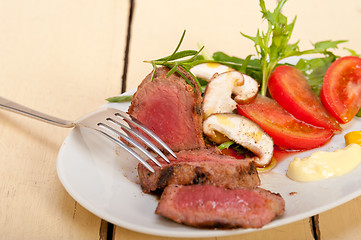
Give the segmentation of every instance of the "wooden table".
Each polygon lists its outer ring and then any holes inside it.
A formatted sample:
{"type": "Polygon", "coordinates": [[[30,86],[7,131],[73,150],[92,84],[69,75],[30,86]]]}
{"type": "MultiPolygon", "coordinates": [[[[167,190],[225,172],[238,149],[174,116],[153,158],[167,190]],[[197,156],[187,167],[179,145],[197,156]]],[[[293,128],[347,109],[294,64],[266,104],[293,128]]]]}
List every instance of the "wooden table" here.
{"type": "MultiPolygon", "coordinates": [[[[209,52],[220,51],[242,57],[254,52],[252,43],[241,36],[239,32],[255,35],[257,27],[264,28],[265,24],[260,18],[258,1],[238,0],[152,0],[122,0],[52,1],[0,0],[0,95],[41,111],[67,119],[74,119],[93,110],[106,102],[106,98],[136,87],[152,67],[142,61],[165,56],[173,51],[184,29],[188,31],[181,49],[197,49],[197,42],[203,43],[209,52]]],[[[61,185],[56,172],[56,158],[62,143],[70,130],[49,125],[0,110],[0,239],[171,239],[137,233],[108,223],[89,212],[71,198],[61,185]]],[[[300,40],[301,50],[310,47],[312,42],[330,39],[334,40],[345,39],[350,41],[342,46],[361,52],[361,0],[310,0],[296,1],[287,2],[283,12],[291,19],[297,14],[297,21],[292,41],[300,40]]],[[[345,204],[313,217],[273,229],[249,234],[211,239],[361,239],[361,196],[345,204]]],[[[276,0],[265,0],[271,10],[276,4],[276,0]]],[[[337,54],[346,55],[346,51],[339,49],[337,54]]]]}

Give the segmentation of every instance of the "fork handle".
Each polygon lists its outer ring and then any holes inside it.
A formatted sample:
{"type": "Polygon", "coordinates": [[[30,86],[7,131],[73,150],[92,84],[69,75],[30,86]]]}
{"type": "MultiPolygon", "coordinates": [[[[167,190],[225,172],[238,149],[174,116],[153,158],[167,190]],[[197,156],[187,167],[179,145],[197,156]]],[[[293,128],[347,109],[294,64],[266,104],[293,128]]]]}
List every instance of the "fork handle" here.
{"type": "Polygon", "coordinates": [[[48,123],[61,127],[68,128],[74,127],[75,126],[73,122],[62,119],[42,113],[14,102],[10,100],[4,98],[0,96],[0,108],[11,111],[17,113],[48,123]]]}

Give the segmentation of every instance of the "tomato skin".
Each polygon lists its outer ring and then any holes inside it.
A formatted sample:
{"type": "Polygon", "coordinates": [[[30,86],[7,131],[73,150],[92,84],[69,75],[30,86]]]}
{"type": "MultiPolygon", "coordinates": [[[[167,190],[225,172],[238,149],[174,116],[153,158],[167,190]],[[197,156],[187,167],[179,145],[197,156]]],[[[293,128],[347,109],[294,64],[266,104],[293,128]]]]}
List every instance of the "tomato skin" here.
{"type": "Polygon", "coordinates": [[[264,96],[258,95],[252,103],[244,104],[238,104],[237,109],[238,113],[254,121],[267,133],[273,138],[274,144],[283,149],[304,150],[315,148],[323,145],[331,139],[334,133],[332,130],[320,128],[310,125],[299,120],[294,117],[286,111],[272,99],[264,96]]]}
{"type": "Polygon", "coordinates": [[[354,56],[345,56],[347,57],[342,57],[333,62],[326,72],[320,94],[321,101],[327,110],[341,123],[346,123],[352,120],[359,110],[361,106],[361,58],[354,56]]]}
{"type": "Polygon", "coordinates": [[[237,151],[230,147],[231,148],[226,148],[221,150],[221,152],[222,154],[232,156],[238,159],[243,159],[246,157],[242,155],[237,153],[237,151]]]}
{"type": "Polygon", "coordinates": [[[341,128],[337,121],[327,111],[311,88],[307,80],[301,71],[292,66],[282,65],[277,67],[271,75],[268,84],[269,91],[272,97],[279,105],[298,119],[314,126],[324,128],[331,129],[337,132],[341,132],[341,128]]]}

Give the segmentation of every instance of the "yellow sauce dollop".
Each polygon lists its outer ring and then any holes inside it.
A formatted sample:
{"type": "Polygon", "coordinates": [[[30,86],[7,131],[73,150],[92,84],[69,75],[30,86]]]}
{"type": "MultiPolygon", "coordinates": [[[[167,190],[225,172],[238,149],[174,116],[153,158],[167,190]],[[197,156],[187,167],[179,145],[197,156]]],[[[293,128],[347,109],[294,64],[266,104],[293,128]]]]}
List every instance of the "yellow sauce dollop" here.
{"type": "Polygon", "coordinates": [[[346,134],[345,133],[345,137],[344,135],[346,145],[348,145],[352,143],[355,143],[361,145],[361,131],[352,131],[354,132],[350,132],[346,134]]]}
{"type": "Polygon", "coordinates": [[[311,156],[301,159],[297,157],[290,163],[288,168],[287,175],[291,180],[302,182],[309,182],[321,180],[328,178],[340,176],[345,174],[349,172],[358,166],[361,162],[361,146],[357,144],[351,144],[346,147],[332,152],[327,152],[321,151],[311,154],[311,156]]]}

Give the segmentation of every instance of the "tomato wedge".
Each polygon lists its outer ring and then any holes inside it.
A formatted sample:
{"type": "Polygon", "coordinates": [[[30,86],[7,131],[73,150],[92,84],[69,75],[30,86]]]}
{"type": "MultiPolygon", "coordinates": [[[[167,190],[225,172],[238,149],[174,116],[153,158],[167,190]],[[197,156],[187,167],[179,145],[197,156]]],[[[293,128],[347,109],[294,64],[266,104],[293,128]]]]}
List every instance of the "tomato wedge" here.
{"type": "Polygon", "coordinates": [[[326,72],[320,94],[321,101],[327,110],[341,123],[348,123],[357,113],[361,106],[361,58],[354,56],[349,56],[340,58],[333,62],[326,72]]]}
{"type": "Polygon", "coordinates": [[[273,99],[283,108],[290,113],[296,118],[300,120],[315,126],[335,130],[333,131],[340,132],[341,128],[336,120],[327,111],[311,88],[307,80],[301,71],[292,66],[282,65],[277,67],[271,75],[268,84],[269,91],[273,99]]]}
{"type": "Polygon", "coordinates": [[[238,104],[237,109],[238,113],[254,121],[266,132],[273,138],[274,144],[283,149],[304,150],[315,148],[323,145],[329,141],[332,137],[334,132],[328,129],[320,128],[310,125],[299,120],[294,117],[286,111],[272,99],[264,96],[258,95],[255,100],[247,104],[238,104]]]}

